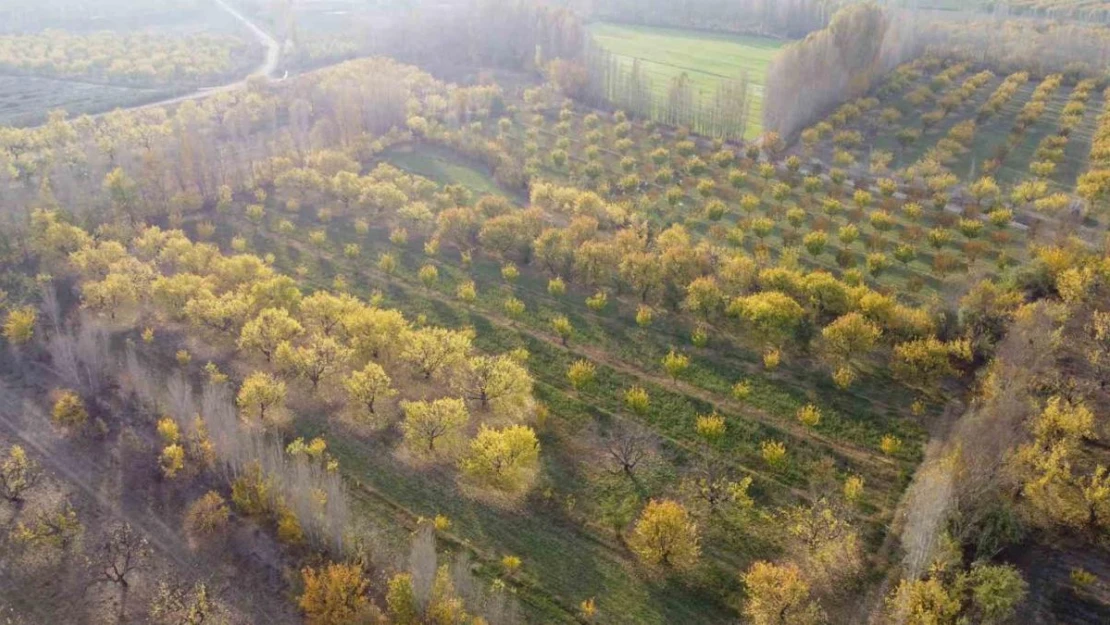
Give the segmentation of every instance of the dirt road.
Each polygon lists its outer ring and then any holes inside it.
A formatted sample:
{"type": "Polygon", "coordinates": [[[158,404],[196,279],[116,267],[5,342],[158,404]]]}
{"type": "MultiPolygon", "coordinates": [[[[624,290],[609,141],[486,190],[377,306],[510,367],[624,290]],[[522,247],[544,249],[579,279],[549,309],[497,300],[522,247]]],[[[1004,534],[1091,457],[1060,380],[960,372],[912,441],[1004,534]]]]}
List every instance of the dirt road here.
{"type": "MultiPolygon", "coordinates": [[[[240,22],[261,42],[266,49],[266,55],[263,61],[250,75],[231,83],[214,87],[199,89],[193,92],[132,106],[118,107],[123,110],[135,110],[172,105],[186,101],[204,98],[214,94],[243,88],[249,79],[255,76],[262,76],[268,79],[273,79],[281,58],[281,44],[272,36],[261,28],[224,0],[212,0],[216,5],[240,22]]],[[[104,112],[93,117],[101,117],[109,112],[104,112]]]]}

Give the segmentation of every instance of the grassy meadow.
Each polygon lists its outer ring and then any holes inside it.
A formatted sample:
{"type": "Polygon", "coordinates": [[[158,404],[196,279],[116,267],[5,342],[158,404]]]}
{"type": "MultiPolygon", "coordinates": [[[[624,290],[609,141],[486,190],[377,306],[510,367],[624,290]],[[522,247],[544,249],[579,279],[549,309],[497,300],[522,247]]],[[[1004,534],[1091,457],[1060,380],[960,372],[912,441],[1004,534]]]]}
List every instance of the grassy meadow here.
{"type": "Polygon", "coordinates": [[[652,82],[652,87],[658,97],[665,98],[673,78],[685,72],[692,83],[696,97],[712,98],[721,80],[741,76],[746,73],[751,86],[752,100],[747,136],[754,137],[761,132],[763,87],[767,69],[773,57],[787,42],[779,39],[706,32],[693,30],[597,23],[591,26],[590,31],[597,43],[629,64],[636,58],[640,58],[643,70],[652,82]]]}

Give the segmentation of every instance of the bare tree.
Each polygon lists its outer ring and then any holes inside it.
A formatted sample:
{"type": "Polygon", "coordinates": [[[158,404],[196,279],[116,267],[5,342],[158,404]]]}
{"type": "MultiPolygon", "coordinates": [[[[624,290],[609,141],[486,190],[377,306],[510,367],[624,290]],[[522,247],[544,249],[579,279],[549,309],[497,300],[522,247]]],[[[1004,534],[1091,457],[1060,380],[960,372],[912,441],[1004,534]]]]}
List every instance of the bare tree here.
{"type": "Polygon", "coordinates": [[[435,548],[435,530],[431,523],[422,523],[414,533],[409,558],[409,571],[412,577],[412,584],[415,600],[422,613],[426,611],[432,598],[432,591],[438,568],[438,563],[435,548]]]}
{"type": "Polygon", "coordinates": [[[113,527],[91,563],[95,571],[93,583],[109,582],[125,588],[129,587],[129,577],[134,573],[144,568],[151,553],[147,539],[133,529],[128,522],[113,527]]]}
{"type": "Polygon", "coordinates": [[[621,423],[616,426],[605,442],[605,450],[616,467],[616,472],[622,472],[630,478],[635,478],[634,472],[651,452],[652,440],[650,433],[637,425],[629,423],[621,423]]]}

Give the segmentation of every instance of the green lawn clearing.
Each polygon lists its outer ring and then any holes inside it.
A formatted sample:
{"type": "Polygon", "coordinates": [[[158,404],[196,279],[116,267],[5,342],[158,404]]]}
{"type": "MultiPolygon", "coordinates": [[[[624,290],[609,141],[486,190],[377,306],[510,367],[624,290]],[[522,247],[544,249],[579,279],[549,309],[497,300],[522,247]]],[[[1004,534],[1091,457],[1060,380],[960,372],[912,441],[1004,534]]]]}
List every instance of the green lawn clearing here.
{"type": "Polygon", "coordinates": [[[746,73],[752,87],[751,115],[748,123],[747,136],[756,136],[761,132],[763,87],[767,69],[774,55],[788,42],[780,39],[738,35],[692,30],[596,23],[590,29],[596,42],[628,63],[640,58],[643,70],[651,80],[653,89],[659,97],[665,97],[673,78],[686,72],[694,87],[695,95],[707,100],[712,99],[720,82],[727,78],[737,78],[746,73]]]}

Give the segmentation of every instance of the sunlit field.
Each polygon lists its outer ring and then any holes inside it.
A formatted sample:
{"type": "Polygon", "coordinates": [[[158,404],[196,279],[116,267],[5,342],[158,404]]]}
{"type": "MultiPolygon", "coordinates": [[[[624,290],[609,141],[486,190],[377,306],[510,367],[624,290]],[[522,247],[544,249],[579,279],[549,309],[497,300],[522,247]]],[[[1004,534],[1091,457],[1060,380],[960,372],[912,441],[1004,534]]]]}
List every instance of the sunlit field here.
{"type": "Polygon", "coordinates": [[[755,138],[762,130],[762,87],[767,67],[777,50],[788,42],[781,39],[715,33],[703,31],[601,23],[590,26],[590,32],[598,43],[619,57],[623,63],[631,64],[634,59],[640,59],[643,71],[652,80],[652,88],[658,98],[666,98],[672,79],[685,72],[694,86],[694,93],[703,98],[712,98],[722,78],[739,78],[745,75],[751,86],[751,110],[746,136],[755,138]]]}

